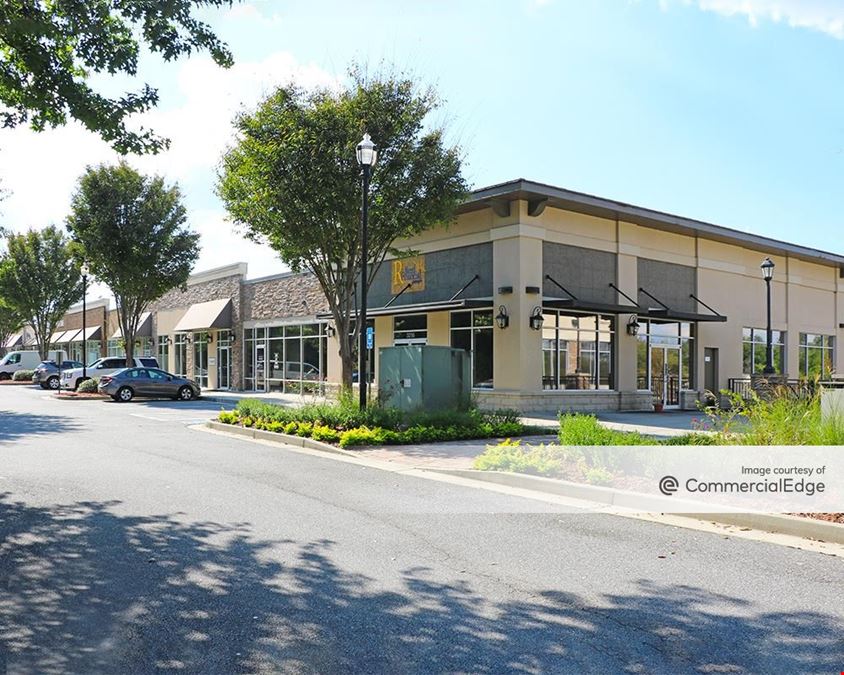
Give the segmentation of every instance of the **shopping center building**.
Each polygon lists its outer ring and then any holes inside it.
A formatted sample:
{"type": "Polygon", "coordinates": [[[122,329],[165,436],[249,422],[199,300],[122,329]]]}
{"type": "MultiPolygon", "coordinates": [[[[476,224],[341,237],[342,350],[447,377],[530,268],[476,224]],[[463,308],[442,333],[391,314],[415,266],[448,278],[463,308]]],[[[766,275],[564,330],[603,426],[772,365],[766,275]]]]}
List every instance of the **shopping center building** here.
{"type": "MultiPolygon", "coordinates": [[[[474,191],[458,211],[456,222],[396,244],[413,256],[385,260],[377,272],[367,302],[374,339],[371,361],[377,383],[379,347],[407,344],[452,345],[469,353],[474,393],[480,405],[528,410],[646,410],[659,400],[667,407],[693,408],[704,392],[738,387],[765,366],[766,286],[759,266],[767,256],[776,264],[771,288],[775,367],[782,376],[831,378],[844,370],[837,344],[844,327],[844,256],[525,180],[518,180],[474,191]]],[[[335,390],[340,378],[338,347],[326,302],[313,275],[290,273],[249,280],[245,262],[193,275],[184,290],[173,290],[151,306],[139,343],[141,351],[157,354],[163,368],[196,378],[204,388],[303,393],[335,390]]],[[[100,354],[119,352],[122,345],[112,310],[93,308],[97,322],[100,354]]],[[[63,331],[78,329],[72,312],[63,331]]]]}

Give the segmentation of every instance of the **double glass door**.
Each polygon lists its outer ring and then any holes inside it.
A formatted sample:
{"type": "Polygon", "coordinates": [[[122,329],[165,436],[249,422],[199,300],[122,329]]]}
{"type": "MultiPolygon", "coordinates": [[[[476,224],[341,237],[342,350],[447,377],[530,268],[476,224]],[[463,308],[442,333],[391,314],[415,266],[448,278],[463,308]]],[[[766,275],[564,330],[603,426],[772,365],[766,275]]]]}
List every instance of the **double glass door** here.
{"type": "Polygon", "coordinates": [[[679,346],[660,346],[651,346],[650,359],[650,373],[651,389],[655,399],[661,400],[666,407],[680,406],[680,392],[682,384],[681,377],[681,350],[679,346]]]}

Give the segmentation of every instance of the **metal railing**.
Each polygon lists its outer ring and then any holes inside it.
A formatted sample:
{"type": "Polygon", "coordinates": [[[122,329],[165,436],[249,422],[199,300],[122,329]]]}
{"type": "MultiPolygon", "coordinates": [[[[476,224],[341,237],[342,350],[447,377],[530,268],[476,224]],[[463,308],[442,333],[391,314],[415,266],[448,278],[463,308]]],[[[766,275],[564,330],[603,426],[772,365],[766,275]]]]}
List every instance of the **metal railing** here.
{"type": "MultiPolygon", "coordinates": [[[[820,389],[844,389],[844,379],[834,380],[820,380],[790,379],[783,382],[779,382],[774,386],[784,388],[788,395],[795,398],[809,398],[817,394],[820,389]]],[[[745,399],[751,399],[753,390],[752,380],[750,377],[728,378],[728,391],[738,394],[745,399]]]]}

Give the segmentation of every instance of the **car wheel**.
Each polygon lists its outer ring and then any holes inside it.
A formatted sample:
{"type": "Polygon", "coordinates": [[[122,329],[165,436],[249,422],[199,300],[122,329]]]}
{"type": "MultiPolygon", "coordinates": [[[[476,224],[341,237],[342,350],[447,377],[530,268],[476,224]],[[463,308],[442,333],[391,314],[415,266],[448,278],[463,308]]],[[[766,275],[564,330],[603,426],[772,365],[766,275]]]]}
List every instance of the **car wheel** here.
{"type": "Polygon", "coordinates": [[[0,373],[0,381],[10,380],[10,376],[8,373],[4,372],[2,373],[0,373]]]}
{"type": "Polygon", "coordinates": [[[47,379],[46,386],[42,385],[45,389],[58,390],[60,387],[60,382],[58,376],[52,376],[47,379]]]}
{"type": "Polygon", "coordinates": [[[193,390],[188,386],[184,386],[179,389],[178,396],[179,400],[186,401],[194,400],[195,396],[193,390]]]}
{"type": "Polygon", "coordinates": [[[116,400],[120,402],[129,402],[133,399],[134,395],[133,390],[129,387],[124,386],[119,389],[116,395],[116,400]]]}

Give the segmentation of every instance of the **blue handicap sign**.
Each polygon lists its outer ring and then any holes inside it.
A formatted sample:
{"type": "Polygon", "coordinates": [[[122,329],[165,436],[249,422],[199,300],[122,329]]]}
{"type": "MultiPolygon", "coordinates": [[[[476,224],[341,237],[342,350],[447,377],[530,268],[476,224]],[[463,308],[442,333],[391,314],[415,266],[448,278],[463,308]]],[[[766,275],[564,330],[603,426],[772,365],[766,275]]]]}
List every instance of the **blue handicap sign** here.
{"type": "Polygon", "coordinates": [[[366,330],[366,347],[368,350],[372,350],[374,346],[374,328],[370,326],[366,330]]]}

